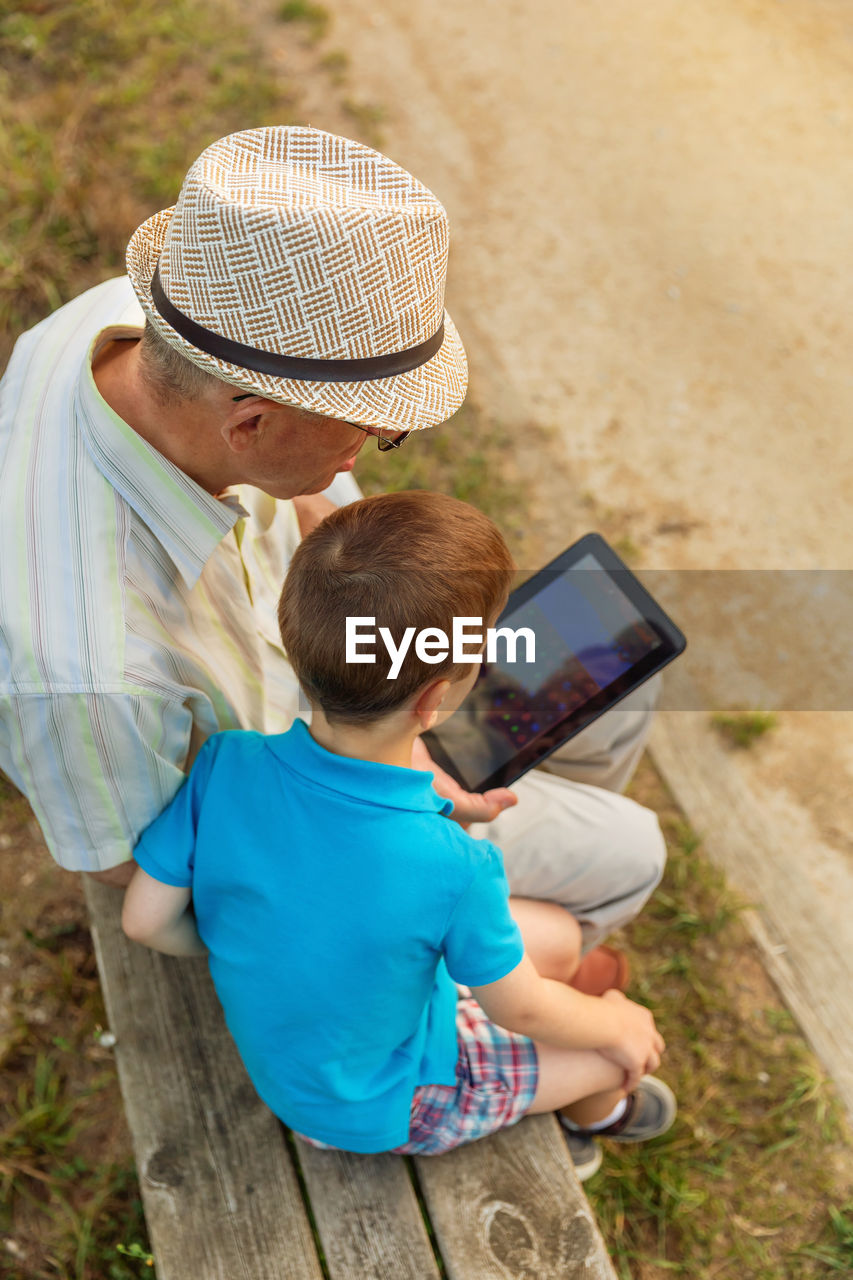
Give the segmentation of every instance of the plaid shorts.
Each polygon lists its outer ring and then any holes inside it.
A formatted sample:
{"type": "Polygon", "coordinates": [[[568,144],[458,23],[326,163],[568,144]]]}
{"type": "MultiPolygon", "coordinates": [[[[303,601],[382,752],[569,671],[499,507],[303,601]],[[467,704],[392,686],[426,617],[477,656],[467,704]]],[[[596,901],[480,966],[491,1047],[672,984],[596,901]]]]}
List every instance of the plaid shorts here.
{"type": "MultiPolygon", "coordinates": [[[[415,1090],[410,1116],[409,1141],[393,1150],[401,1154],[437,1154],[488,1135],[516,1123],[529,1111],[538,1083],[538,1061],[534,1044],[529,1038],[506,1030],[492,1023],[472,997],[458,1000],[456,1016],[458,1052],[455,1086],[423,1085],[415,1090]]],[[[306,1137],[311,1146],[323,1147],[328,1145],[306,1137]]]]}
{"type": "Polygon", "coordinates": [[[492,1022],[472,997],[458,1000],[456,1018],[458,1051],[455,1086],[425,1085],[415,1090],[411,1112],[409,1141],[394,1150],[402,1154],[437,1154],[488,1135],[517,1122],[529,1111],[538,1083],[538,1059],[533,1042],[525,1036],[505,1030],[492,1022]]]}

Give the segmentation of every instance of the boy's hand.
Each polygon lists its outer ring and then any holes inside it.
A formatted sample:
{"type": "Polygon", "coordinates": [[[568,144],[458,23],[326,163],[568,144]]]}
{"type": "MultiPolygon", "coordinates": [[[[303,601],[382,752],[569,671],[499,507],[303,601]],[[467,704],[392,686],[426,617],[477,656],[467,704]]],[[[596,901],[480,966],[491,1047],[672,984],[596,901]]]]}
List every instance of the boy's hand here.
{"type": "Polygon", "coordinates": [[[497,788],[481,794],[467,792],[456,781],[433,762],[423,741],[418,736],[413,745],[411,767],[434,773],[434,788],[438,794],[453,801],[454,809],[450,817],[464,827],[476,822],[490,822],[503,810],[513,806],[517,803],[517,795],[507,788],[497,788]]]}
{"type": "Polygon", "coordinates": [[[619,1040],[614,1044],[599,1050],[602,1056],[622,1067],[625,1072],[623,1087],[628,1091],[635,1088],[644,1074],[653,1074],[659,1066],[665,1043],[656,1028],[652,1014],[648,1009],[630,1000],[619,991],[609,990],[600,998],[616,1006],[620,1024],[619,1040]]]}

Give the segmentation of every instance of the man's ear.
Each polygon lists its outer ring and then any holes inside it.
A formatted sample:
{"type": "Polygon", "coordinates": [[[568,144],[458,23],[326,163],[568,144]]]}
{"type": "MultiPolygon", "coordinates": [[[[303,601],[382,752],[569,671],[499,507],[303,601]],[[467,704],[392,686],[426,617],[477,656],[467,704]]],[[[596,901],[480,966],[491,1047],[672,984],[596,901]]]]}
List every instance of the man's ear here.
{"type": "Polygon", "coordinates": [[[440,678],[428,685],[418,696],[413,708],[413,713],[419,721],[422,731],[426,731],[435,724],[439,710],[444,701],[451,686],[451,682],[444,678],[440,678]]]}
{"type": "Polygon", "coordinates": [[[262,416],[268,409],[281,407],[274,403],[260,396],[252,396],[246,400],[230,404],[227,414],[220,427],[221,434],[231,450],[237,454],[254,446],[259,437],[262,416]]]}

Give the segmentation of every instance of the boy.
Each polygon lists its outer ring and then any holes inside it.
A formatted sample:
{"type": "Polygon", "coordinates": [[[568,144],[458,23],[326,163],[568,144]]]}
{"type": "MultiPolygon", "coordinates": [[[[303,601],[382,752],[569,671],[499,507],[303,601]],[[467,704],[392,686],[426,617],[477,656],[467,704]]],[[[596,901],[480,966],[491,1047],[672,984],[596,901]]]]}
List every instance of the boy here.
{"type": "Polygon", "coordinates": [[[440,1152],[513,1123],[527,1113],[561,1109],[580,1177],[590,1176],[602,1159],[592,1132],[632,1141],[664,1132],[674,1120],[675,1102],[666,1086],[651,1078],[665,1047],[649,1012],[613,989],[596,998],[568,987],[579,960],[578,925],[556,904],[509,898],[500,852],[450,820],[451,805],[431,789],[431,775],[410,767],[418,735],[451,715],[472,686],[479,668],[412,642],[394,680],[381,651],[346,662],[347,618],[371,619],[399,644],[407,628],[452,630],[453,616],[495,621],[507,597],[514,564],[496,526],[468,505],[434,493],[408,492],[372,497],[336,510],[301,543],[291,563],[278,610],[283,644],[312,708],[311,729],[299,719],[285,735],[221,732],[207,741],[180,793],[141,837],[122,919],[128,937],[173,954],[209,953],[210,970],[232,1034],[259,1094],[286,1124],[314,1143],[358,1151],[440,1152]],[[458,1000],[457,984],[471,989],[472,995],[458,1000]]]}

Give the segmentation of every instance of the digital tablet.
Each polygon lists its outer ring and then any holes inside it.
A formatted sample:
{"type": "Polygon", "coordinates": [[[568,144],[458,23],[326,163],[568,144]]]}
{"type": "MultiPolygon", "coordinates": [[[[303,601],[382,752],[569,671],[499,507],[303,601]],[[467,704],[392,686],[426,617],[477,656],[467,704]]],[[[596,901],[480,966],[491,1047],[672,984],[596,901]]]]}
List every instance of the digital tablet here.
{"type": "Polygon", "coordinates": [[[514,591],[495,627],[493,661],[484,660],[479,679],[461,707],[441,726],[423,735],[432,759],[469,791],[480,792],[495,787],[508,786],[673,660],[686,646],[686,638],[601,536],[589,533],[514,591]],[[514,648],[499,633],[502,628],[518,633],[514,648]],[[530,637],[522,629],[536,637],[530,662],[530,637]]]}

